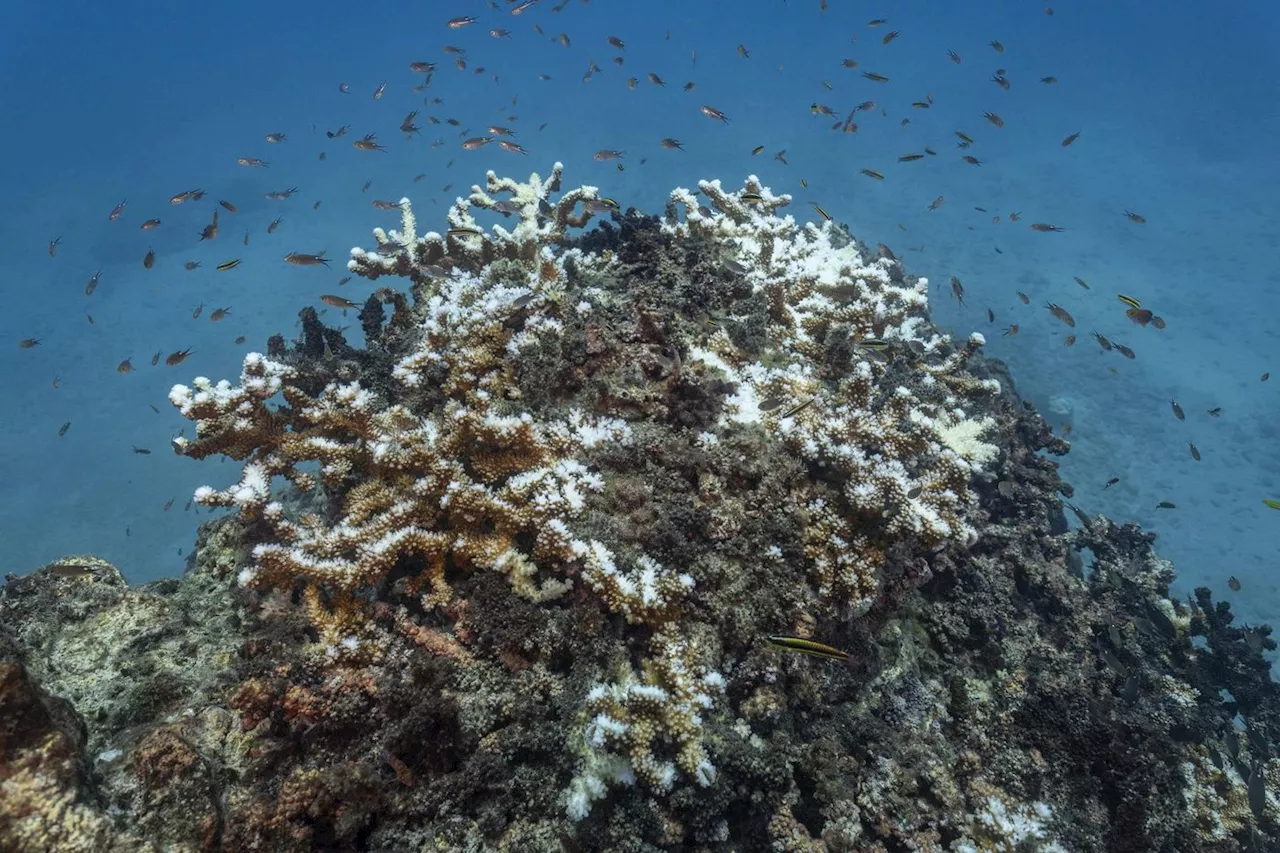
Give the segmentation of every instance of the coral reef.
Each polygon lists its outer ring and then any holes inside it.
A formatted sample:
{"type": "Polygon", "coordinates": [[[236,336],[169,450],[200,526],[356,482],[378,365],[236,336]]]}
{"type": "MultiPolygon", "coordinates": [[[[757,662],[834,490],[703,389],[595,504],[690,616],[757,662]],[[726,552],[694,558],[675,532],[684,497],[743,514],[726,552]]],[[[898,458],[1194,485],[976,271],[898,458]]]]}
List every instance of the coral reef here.
{"type": "Polygon", "coordinates": [[[1067,525],[1054,455],[1069,449],[1019,397],[1003,365],[984,359],[980,335],[957,345],[929,322],[926,280],[911,276],[886,247],[870,252],[833,221],[800,222],[754,177],[735,192],[714,181],[675,191],[663,218],[623,210],[589,186],[562,192],[559,163],[548,180],[489,177],[448,211],[445,233],[422,233],[405,201],[401,228],[350,254],[354,274],[406,282],[404,292],[380,285],[360,309],[361,347],[305,308],[299,337],[246,356],[238,383],[198,378],[170,395],[196,432],[173,442],[180,456],[239,460],[234,484],[197,490],[197,502],[234,511],[205,524],[184,576],[133,590],[104,562],[70,557],[0,589],[0,845],[16,849],[513,850],[1251,850],[1280,845],[1280,761],[1269,754],[1280,733],[1280,699],[1262,654],[1275,648],[1268,627],[1239,628],[1205,589],[1186,602],[1169,599],[1172,568],[1153,554],[1151,534],[1082,512],[1067,525]],[[776,652],[764,640],[777,633],[809,637],[848,652],[844,662],[776,652]]]}

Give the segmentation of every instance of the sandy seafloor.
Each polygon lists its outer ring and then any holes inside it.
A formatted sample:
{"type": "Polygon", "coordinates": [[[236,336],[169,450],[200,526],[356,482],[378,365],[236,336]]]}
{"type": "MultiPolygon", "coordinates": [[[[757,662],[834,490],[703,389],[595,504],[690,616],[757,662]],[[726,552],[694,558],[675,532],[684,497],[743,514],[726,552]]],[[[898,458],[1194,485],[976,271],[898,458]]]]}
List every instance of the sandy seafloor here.
{"type": "Polygon", "coordinates": [[[727,4],[572,2],[557,14],[546,1],[517,17],[471,2],[393,6],[225,3],[186,11],[150,3],[46,5],[23,1],[0,36],[0,108],[11,131],[0,140],[0,244],[5,252],[0,374],[5,440],[0,446],[0,533],[7,571],[26,571],[65,553],[96,552],[140,582],[180,572],[200,516],[182,509],[195,486],[231,482],[239,466],[174,458],[167,441],[184,423],[165,401],[169,387],[197,375],[236,378],[242,356],[278,330],[290,334],[298,309],[332,292],[361,302],[373,285],[358,279],[338,289],[347,250],[399,216],[374,210],[371,200],[412,197],[421,227],[440,227],[446,206],[492,169],[521,178],[563,160],[567,185],[594,184],[623,204],[659,213],[670,188],[716,177],[735,187],[750,173],[795,196],[794,215],[812,219],[814,201],[868,242],[885,242],[935,287],[934,317],[942,327],[987,334],[989,355],[1008,360],[1021,390],[1056,426],[1071,423],[1073,450],[1061,463],[1082,510],[1138,521],[1159,534],[1157,549],[1179,567],[1181,590],[1208,583],[1248,622],[1276,620],[1280,514],[1260,502],[1280,495],[1280,287],[1275,102],[1280,11],[1257,4],[1209,13],[1202,4],[1060,3],[951,4],[810,2],[727,4]],[[476,136],[489,123],[512,125],[530,156],[460,149],[459,127],[424,125],[426,116],[455,117],[476,136]],[[824,102],[840,113],[869,98],[889,113],[860,115],[858,134],[838,134],[809,105],[824,102]],[[1135,327],[1116,293],[1133,294],[1167,320],[1167,330],[1135,327]],[[431,90],[444,103],[422,106],[408,62],[440,62],[431,90]],[[237,204],[213,245],[197,239],[219,197],[237,204]],[[288,267],[284,252],[328,250],[334,270],[288,267]],[[1075,315],[1077,344],[1063,347],[1068,330],[1042,308],[1052,300],[1075,315]],[[961,163],[952,131],[973,135],[981,167],[961,163]],[[1134,362],[1098,348],[1093,330],[1135,349],[1134,362]],[[185,365],[151,367],[152,353],[194,349],[185,365]],[[407,142],[395,127],[416,106],[424,134],[407,142]],[[375,131],[388,153],[356,152],[348,140],[375,131]],[[169,206],[169,196],[196,187],[210,193],[200,205],[169,206]],[[624,149],[625,172],[591,157],[600,148],[624,149]],[[607,35],[626,39],[625,66],[614,66],[607,35]],[[965,283],[966,307],[957,307],[946,284],[953,274],[965,283]],[[444,44],[465,47],[470,68],[454,69],[444,44]],[[896,159],[927,144],[939,155],[905,165],[896,159]],[[443,22],[464,13],[481,19],[471,28],[449,31],[443,22]],[[732,118],[726,126],[700,115],[699,105],[712,104],[732,118]],[[297,197],[273,203],[262,193],[297,185],[297,197]],[[240,155],[268,158],[268,170],[237,167],[240,155]],[[353,136],[330,142],[322,132],[346,123],[353,136]],[[1033,221],[1062,225],[1064,233],[1033,233],[1033,221]],[[106,216],[121,198],[130,202],[120,222],[106,216]],[[85,281],[99,268],[102,284],[86,298],[85,281]],[[662,136],[679,138],[685,151],[661,150],[662,136]],[[271,130],[289,134],[282,146],[262,142],[271,130]],[[242,266],[223,274],[214,265],[237,256],[242,266]],[[885,85],[863,80],[863,69],[891,77],[885,85]],[[115,366],[129,356],[138,370],[122,377],[115,366]],[[987,125],[983,111],[999,112],[1006,127],[987,125]],[[152,271],[140,263],[151,246],[159,256],[152,271]],[[138,223],[154,215],[163,226],[144,233],[138,223]],[[54,260],[45,245],[57,235],[64,241],[54,260]],[[1123,210],[1142,212],[1148,224],[1129,223],[1123,210]],[[1009,92],[989,81],[1005,67],[1009,92]],[[652,70],[669,83],[662,89],[643,79],[652,70]],[[231,307],[227,320],[208,321],[216,307],[231,307]],[[490,27],[510,28],[511,39],[490,38],[490,27]],[[19,350],[23,337],[41,337],[39,348],[19,350]],[[888,28],[903,34],[887,47],[879,41],[888,28]],[[1238,596],[1225,591],[1229,575],[1243,584],[1238,596]],[[582,83],[589,61],[603,69],[582,83]],[[929,111],[909,107],[929,93],[929,111]],[[566,31],[569,48],[549,39],[566,31]],[[1188,414],[1175,420],[1171,398],[1188,414]]]}

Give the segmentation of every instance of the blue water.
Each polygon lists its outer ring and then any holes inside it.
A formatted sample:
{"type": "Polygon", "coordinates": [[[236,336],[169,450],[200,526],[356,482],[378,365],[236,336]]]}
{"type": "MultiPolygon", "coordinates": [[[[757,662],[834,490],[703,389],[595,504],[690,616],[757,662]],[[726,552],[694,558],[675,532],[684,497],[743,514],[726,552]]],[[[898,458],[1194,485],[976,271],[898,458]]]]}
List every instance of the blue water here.
{"type": "Polygon", "coordinates": [[[201,515],[182,509],[196,485],[231,483],[240,466],[175,458],[167,441],[185,423],[165,400],[169,387],[197,375],[236,378],[242,355],[278,330],[291,335],[297,309],[333,292],[360,302],[372,285],[360,279],[338,288],[348,248],[371,243],[370,228],[399,222],[370,203],[410,196],[422,227],[439,227],[445,207],[491,169],[520,178],[564,161],[566,187],[589,182],[624,204],[659,212],[670,188],[716,177],[736,187],[748,173],[795,195],[800,218],[817,202],[867,242],[885,242],[935,285],[935,317],[941,326],[987,333],[990,354],[1010,362],[1021,389],[1074,444],[1062,467],[1083,509],[1143,523],[1180,570],[1182,589],[1239,578],[1238,611],[1246,621],[1276,620],[1280,514],[1260,502],[1280,495],[1277,229],[1280,6],[1255,2],[1213,8],[1188,2],[1062,2],[1049,17],[1041,3],[840,2],[673,3],[541,2],[519,16],[475,2],[370,5],[327,2],[114,3],[9,1],[0,42],[0,186],[5,308],[0,314],[0,389],[4,402],[0,519],[6,571],[26,571],[65,553],[94,552],[114,561],[136,582],[179,573],[201,515]],[[514,127],[529,156],[459,146],[490,123],[514,127]],[[853,135],[835,132],[809,105],[829,104],[841,118],[858,102],[875,99],[853,135]],[[1132,325],[1115,294],[1132,294],[1168,321],[1164,331],[1132,325]],[[212,243],[197,239],[218,198],[237,204],[212,243]],[[285,252],[328,250],[334,270],[286,266],[285,252]],[[409,62],[440,63],[424,107],[409,62]],[[1064,347],[1069,330],[1042,308],[1052,300],[1075,315],[1077,344],[1064,347]],[[1137,351],[1132,362],[1095,344],[1093,330],[1137,351]],[[408,142],[396,127],[416,107],[424,134],[408,142]],[[374,131],[389,152],[358,152],[350,139],[374,131]],[[602,148],[625,150],[624,171],[590,156],[602,148]],[[203,201],[171,207],[172,194],[203,187],[203,201]],[[966,307],[957,306],[945,284],[953,274],[964,282],[966,307]],[[624,66],[615,66],[608,35],[625,39],[624,66]],[[443,45],[464,47],[469,68],[458,70],[443,45]],[[927,145],[938,153],[917,163],[896,160],[927,145]],[[297,196],[277,203],[262,194],[297,185],[297,196]],[[167,368],[163,356],[189,347],[187,363],[167,368]],[[727,126],[699,113],[705,103],[729,115],[727,126]],[[236,166],[242,156],[268,159],[269,170],[236,166]],[[451,31],[445,21],[469,13],[478,23],[451,31]],[[957,129],[977,140],[969,152],[955,148],[957,129]],[[1032,221],[1062,225],[1063,233],[1032,232],[1032,221]],[[352,135],[329,141],[323,133],[348,123],[352,135]],[[661,150],[661,137],[680,139],[685,151],[661,150]],[[101,268],[101,285],[86,297],[86,280],[101,268]],[[216,264],[239,257],[241,267],[219,274],[216,264]],[[129,356],[137,370],[121,376],[115,366],[129,356]],[[1003,129],[982,119],[986,110],[1004,117],[1003,129]],[[154,270],[141,265],[149,247],[158,253],[154,270]],[[279,146],[263,142],[275,130],[289,135],[279,146]],[[1004,67],[1009,91],[989,80],[1004,67]],[[128,198],[119,222],[107,213],[128,198]],[[592,59],[603,69],[583,83],[592,59]]]}

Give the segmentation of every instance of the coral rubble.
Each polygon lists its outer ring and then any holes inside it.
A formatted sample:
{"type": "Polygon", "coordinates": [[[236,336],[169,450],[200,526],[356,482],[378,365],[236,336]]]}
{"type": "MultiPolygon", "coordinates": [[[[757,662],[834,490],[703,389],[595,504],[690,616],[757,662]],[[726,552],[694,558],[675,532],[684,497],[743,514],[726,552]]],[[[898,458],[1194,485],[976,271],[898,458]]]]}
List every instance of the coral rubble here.
{"type": "Polygon", "coordinates": [[[349,270],[367,279],[390,278],[360,308],[361,347],[305,308],[300,338],[246,356],[238,383],[198,378],[169,395],[196,433],[173,441],[178,455],[239,460],[236,483],[197,490],[196,501],[235,512],[207,523],[184,577],[130,590],[113,567],[86,559],[61,561],[0,590],[0,710],[16,710],[0,735],[0,842],[14,849],[515,850],[1250,850],[1280,843],[1278,698],[1262,653],[1275,647],[1268,628],[1235,629],[1225,603],[1169,600],[1172,568],[1154,556],[1149,534],[1083,514],[1069,530],[1056,492],[1070,493],[1044,452],[1066,452],[974,336],[958,345],[929,322],[926,280],[911,276],[889,250],[869,251],[833,221],[799,222],[754,176],[735,192],[714,181],[674,191],[664,217],[642,216],[583,186],[562,193],[559,163],[547,180],[489,177],[448,211],[445,233],[422,232],[406,199],[399,231],[375,231],[375,249],[352,249],[349,270]],[[763,641],[776,633],[811,637],[849,652],[847,662],[778,654],[763,641]]]}

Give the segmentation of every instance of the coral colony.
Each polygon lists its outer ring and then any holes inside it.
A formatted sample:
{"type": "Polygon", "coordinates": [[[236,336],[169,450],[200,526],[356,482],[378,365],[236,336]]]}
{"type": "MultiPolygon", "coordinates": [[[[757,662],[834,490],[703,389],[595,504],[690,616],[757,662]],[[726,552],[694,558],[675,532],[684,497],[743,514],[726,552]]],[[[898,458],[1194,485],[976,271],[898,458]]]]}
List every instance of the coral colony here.
{"type": "Polygon", "coordinates": [[[197,503],[236,511],[205,526],[188,575],[174,588],[127,591],[113,566],[65,561],[7,588],[1,611],[33,648],[11,704],[44,702],[33,678],[60,689],[87,720],[98,782],[79,775],[54,715],[34,715],[24,770],[2,782],[23,801],[23,818],[0,829],[15,850],[110,842],[122,849],[871,850],[1259,849],[1278,840],[1280,761],[1268,757],[1280,716],[1261,651],[1274,648],[1269,628],[1235,629],[1225,604],[1168,601],[1172,570],[1150,553],[1150,535],[1084,515],[1070,533],[1055,491],[1070,492],[1041,451],[1067,451],[982,352],[979,334],[958,346],[929,322],[926,279],[910,276],[887,249],[871,253],[833,221],[799,222],[753,176],[736,192],[712,181],[672,192],[664,217],[644,217],[584,186],[562,193],[558,162],[547,180],[489,177],[448,211],[445,233],[422,232],[406,199],[399,231],[375,230],[376,247],[352,249],[348,270],[379,285],[358,313],[366,344],[358,349],[305,308],[300,339],[246,355],[238,384],[199,377],[169,397],[196,430],[172,445],[185,458],[228,457],[243,464],[235,484],[196,490],[197,503]],[[125,702],[53,664],[59,653],[31,603],[69,586],[102,591],[85,600],[107,626],[133,598],[170,602],[155,620],[197,633],[218,621],[198,666],[176,666],[132,619],[97,644],[127,644],[149,661],[140,680],[169,678],[168,687],[125,702]],[[789,655],[810,637],[827,656],[789,655]],[[81,794],[93,786],[117,821],[81,794]]]}

